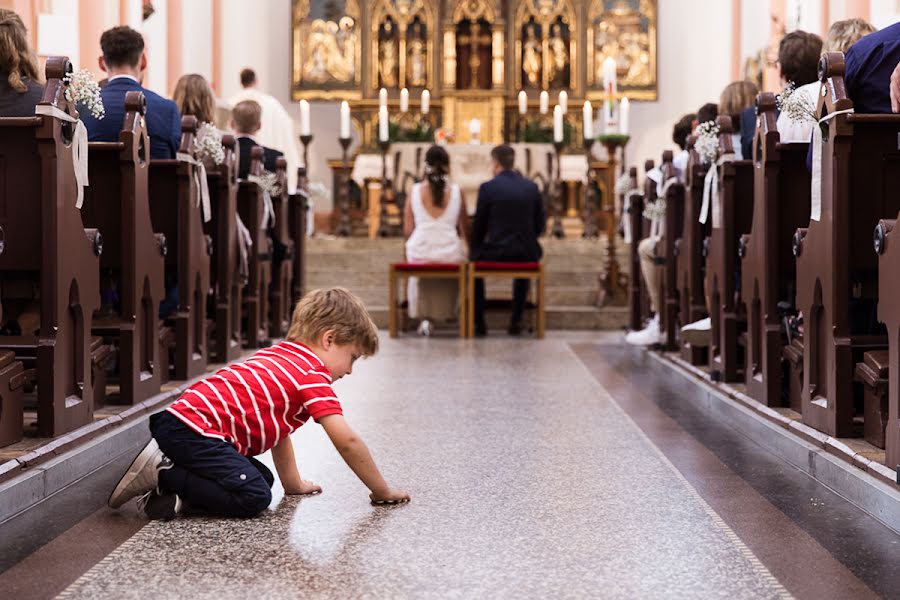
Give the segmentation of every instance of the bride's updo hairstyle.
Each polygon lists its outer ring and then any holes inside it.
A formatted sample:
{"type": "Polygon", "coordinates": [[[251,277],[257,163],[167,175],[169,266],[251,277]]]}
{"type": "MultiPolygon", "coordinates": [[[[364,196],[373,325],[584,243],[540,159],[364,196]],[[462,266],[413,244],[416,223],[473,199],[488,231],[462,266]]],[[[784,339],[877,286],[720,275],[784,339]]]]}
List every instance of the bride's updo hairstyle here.
{"type": "Polygon", "coordinates": [[[426,152],[425,159],[425,166],[424,171],[431,190],[432,203],[437,207],[442,207],[444,203],[444,193],[448,184],[449,166],[449,156],[446,150],[442,146],[434,145],[426,152]]]}

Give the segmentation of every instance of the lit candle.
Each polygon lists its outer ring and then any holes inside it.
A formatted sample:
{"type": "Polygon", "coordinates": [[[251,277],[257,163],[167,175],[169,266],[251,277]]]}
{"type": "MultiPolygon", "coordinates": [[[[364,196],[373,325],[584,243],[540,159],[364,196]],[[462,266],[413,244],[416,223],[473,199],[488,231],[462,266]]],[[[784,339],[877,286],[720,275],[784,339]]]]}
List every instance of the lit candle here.
{"type": "Polygon", "coordinates": [[[340,108],[340,137],[343,139],[350,139],[350,108],[347,101],[342,101],[340,108]]]}
{"type": "Polygon", "coordinates": [[[629,112],[630,108],[629,99],[626,97],[621,100],[619,113],[619,133],[628,135],[629,123],[629,112]]]}
{"type": "Polygon", "coordinates": [[[523,90],[518,93],[518,108],[520,115],[525,115],[527,112],[527,93],[523,90]]]}
{"type": "Polygon", "coordinates": [[[612,110],[613,104],[611,100],[604,100],[603,113],[604,133],[609,134],[616,133],[616,123],[613,117],[612,110]]]}
{"type": "Polygon", "coordinates": [[[584,139],[591,139],[594,137],[593,130],[593,109],[590,101],[585,101],[583,108],[583,121],[584,119],[583,128],[584,133],[583,135],[584,139]]]}
{"type": "Polygon", "coordinates": [[[409,92],[407,88],[403,88],[400,92],[400,112],[404,113],[408,112],[409,108],[409,92]]]}
{"type": "Polygon", "coordinates": [[[381,106],[379,109],[379,142],[385,142],[389,141],[389,132],[388,111],[387,106],[381,106]]]}
{"type": "Polygon", "coordinates": [[[567,91],[563,90],[559,92],[558,99],[558,105],[560,106],[563,113],[567,113],[568,105],[567,107],[568,101],[568,96],[567,91]]]}
{"type": "Polygon", "coordinates": [[[615,59],[611,57],[607,57],[603,63],[603,70],[604,88],[610,96],[611,100],[615,95],[617,90],[616,75],[616,63],[615,59]]]}
{"type": "Polygon", "coordinates": [[[422,91],[421,98],[421,112],[423,115],[428,113],[430,109],[430,92],[426,89],[422,91]]]}
{"type": "Polygon", "coordinates": [[[310,114],[310,107],[307,100],[300,100],[300,136],[306,136],[311,135],[310,114]]]}
{"type": "Polygon", "coordinates": [[[379,107],[387,107],[388,93],[386,88],[381,88],[379,92],[379,107]]]}
{"type": "Polygon", "coordinates": [[[549,107],[549,93],[545,90],[540,93],[539,108],[540,114],[547,114],[549,107]]]}
{"type": "Polygon", "coordinates": [[[563,142],[563,113],[561,107],[558,105],[554,107],[553,118],[553,122],[554,142],[563,142]]]}

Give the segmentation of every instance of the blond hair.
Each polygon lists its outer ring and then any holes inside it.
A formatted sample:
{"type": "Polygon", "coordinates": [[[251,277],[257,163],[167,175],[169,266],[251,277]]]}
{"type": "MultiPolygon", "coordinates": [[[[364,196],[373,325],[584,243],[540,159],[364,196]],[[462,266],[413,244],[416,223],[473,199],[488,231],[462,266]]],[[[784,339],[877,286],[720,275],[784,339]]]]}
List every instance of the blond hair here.
{"type": "Polygon", "coordinates": [[[822,52],[841,52],[846,53],[849,48],[857,41],[861,38],[876,31],[876,28],[863,19],[855,18],[834,22],[830,27],[823,45],[822,52]]]}
{"type": "Polygon", "coordinates": [[[0,9],[0,73],[7,75],[10,87],[17,92],[23,93],[29,89],[22,78],[27,78],[39,83],[41,82],[36,56],[28,44],[26,27],[18,14],[8,9],[0,9]]]}
{"type": "Polygon", "coordinates": [[[331,330],[335,335],[335,343],[339,345],[355,344],[364,356],[374,355],[378,349],[378,331],[366,308],[360,299],[344,288],[337,287],[329,289],[317,289],[306,294],[295,306],[286,340],[308,344],[316,343],[325,332],[331,330]]]}
{"type": "Polygon", "coordinates": [[[744,80],[730,83],[721,93],[719,105],[719,114],[733,117],[740,114],[744,109],[754,106],[755,98],[758,93],[758,89],[755,84],[749,81],[744,80]]]}
{"type": "Polygon", "coordinates": [[[213,91],[204,77],[198,74],[188,74],[183,76],[178,80],[173,94],[173,98],[182,115],[191,115],[196,117],[200,123],[214,123],[216,106],[213,91]]]}
{"type": "Polygon", "coordinates": [[[262,109],[259,103],[252,100],[246,100],[238,103],[232,110],[232,117],[237,133],[246,134],[252,134],[259,128],[261,120],[262,109]]]}

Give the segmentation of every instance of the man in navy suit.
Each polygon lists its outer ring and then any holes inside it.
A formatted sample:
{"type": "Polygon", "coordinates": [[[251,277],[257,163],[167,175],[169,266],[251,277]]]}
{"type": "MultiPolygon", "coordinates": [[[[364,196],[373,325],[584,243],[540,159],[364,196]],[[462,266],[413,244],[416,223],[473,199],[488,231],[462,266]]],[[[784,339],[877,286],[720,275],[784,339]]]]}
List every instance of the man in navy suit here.
{"type": "Polygon", "coordinates": [[[900,66],[900,21],[890,26],[861,38],[847,52],[845,58],[845,81],[848,94],[853,102],[855,113],[883,114],[900,112],[900,97],[892,98],[892,94],[897,95],[900,90],[900,74],[897,70],[900,66]],[[892,72],[897,74],[892,80],[892,72]]]}
{"type": "MultiPolygon", "coordinates": [[[[546,215],[540,193],[536,184],[513,170],[515,155],[513,148],[508,145],[501,145],[494,148],[491,153],[492,170],[496,177],[480,186],[471,239],[470,257],[474,261],[523,262],[536,262],[542,257],[542,249],[537,238],[545,231],[546,215]]],[[[513,314],[508,332],[512,335],[521,334],[521,320],[529,286],[528,279],[516,279],[513,285],[513,314]]],[[[486,335],[487,329],[484,317],[485,294],[484,281],[478,278],[475,283],[475,333],[479,336],[486,335]]]]}
{"type": "Polygon", "coordinates": [[[147,101],[146,121],[150,144],[150,159],[174,159],[180,143],[181,133],[181,115],[175,103],[143,87],[140,83],[147,66],[147,57],[144,51],[144,41],[141,34],[127,26],[117,26],[102,33],[100,43],[103,55],[99,58],[100,68],[108,74],[108,83],[100,90],[106,116],[101,120],[95,119],[87,110],[82,113],[81,118],[87,128],[90,141],[118,141],[125,117],[125,94],[130,91],[142,91],[147,101]]]}

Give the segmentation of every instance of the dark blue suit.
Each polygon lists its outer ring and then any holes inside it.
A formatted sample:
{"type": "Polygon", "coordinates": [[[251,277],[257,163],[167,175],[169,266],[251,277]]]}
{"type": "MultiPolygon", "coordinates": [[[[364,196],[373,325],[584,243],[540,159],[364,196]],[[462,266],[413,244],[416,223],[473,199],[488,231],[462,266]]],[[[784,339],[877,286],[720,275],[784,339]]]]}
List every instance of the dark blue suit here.
{"type": "Polygon", "coordinates": [[[900,22],[861,38],[845,54],[845,80],[848,94],[854,105],[855,112],[865,114],[877,113],[881,114],[892,113],[889,90],[891,74],[900,61],[900,22]]]}
{"type": "MultiPolygon", "coordinates": [[[[473,224],[470,254],[473,261],[532,262],[540,260],[543,251],[537,239],[545,230],[546,216],[542,198],[536,184],[512,170],[505,170],[493,179],[481,185],[478,194],[476,213],[473,224]]],[[[510,331],[518,329],[528,292],[528,279],[514,280],[513,293],[513,311],[510,331]]],[[[484,316],[485,294],[483,279],[476,281],[474,303],[476,328],[482,332],[486,331],[484,316]]]]}
{"type": "Polygon", "coordinates": [[[133,79],[126,77],[110,80],[101,92],[106,117],[101,120],[95,119],[86,109],[80,108],[81,117],[88,131],[90,141],[118,141],[125,117],[125,94],[131,91],[142,91],[147,101],[146,122],[150,143],[150,159],[174,159],[180,143],[181,133],[181,116],[176,104],[143,87],[133,79]]]}

